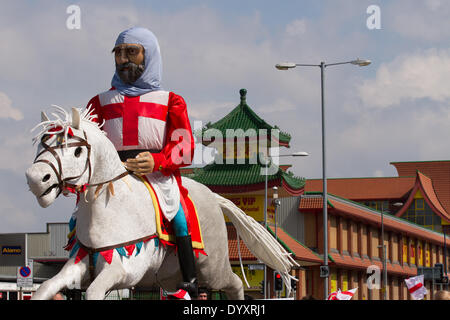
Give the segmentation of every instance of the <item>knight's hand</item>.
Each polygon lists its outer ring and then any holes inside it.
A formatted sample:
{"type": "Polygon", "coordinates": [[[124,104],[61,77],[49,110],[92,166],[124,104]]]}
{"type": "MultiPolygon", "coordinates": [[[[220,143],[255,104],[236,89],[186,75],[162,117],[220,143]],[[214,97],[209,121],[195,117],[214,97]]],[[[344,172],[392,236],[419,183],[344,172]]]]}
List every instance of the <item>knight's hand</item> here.
{"type": "Polygon", "coordinates": [[[153,172],[154,165],[154,161],[153,157],[150,152],[146,151],[146,152],[139,153],[134,159],[130,158],[125,163],[126,168],[131,171],[137,174],[144,175],[153,172]]]}

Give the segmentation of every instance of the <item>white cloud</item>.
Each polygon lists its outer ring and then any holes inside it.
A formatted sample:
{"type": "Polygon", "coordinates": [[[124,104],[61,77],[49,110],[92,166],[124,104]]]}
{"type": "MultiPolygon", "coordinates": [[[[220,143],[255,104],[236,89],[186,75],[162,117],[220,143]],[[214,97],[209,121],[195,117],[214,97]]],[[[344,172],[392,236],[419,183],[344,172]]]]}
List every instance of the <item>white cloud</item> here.
{"type": "Polygon", "coordinates": [[[438,43],[444,39],[448,39],[450,35],[450,1],[430,0],[424,1],[398,0],[387,8],[381,7],[383,16],[387,18],[388,22],[387,27],[389,30],[393,30],[405,37],[417,41],[423,40],[426,41],[432,41],[438,43]]]}
{"type": "Polygon", "coordinates": [[[32,210],[27,209],[19,208],[8,195],[4,194],[0,194],[0,221],[2,222],[0,225],[0,233],[20,232],[18,230],[25,232],[27,232],[31,229],[35,229],[35,225],[39,225],[39,221],[37,216],[33,214],[32,210]]]}
{"type": "Polygon", "coordinates": [[[297,106],[288,98],[279,98],[272,102],[274,103],[267,104],[261,105],[263,106],[258,107],[257,112],[268,113],[276,113],[290,111],[294,110],[297,106]]]}
{"type": "Polygon", "coordinates": [[[18,121],[23,119],[23,115],[21,111],[18,109],[12,107],[12,102],[10,98],[4,93],[0,91],[0,118],[10,118],[18,121]]]}
{"type": "Polygon", "coordinates": [[[188,112],[190,118],[195,118],[204,122],[202,123],[205,124],[210,121],[214,122],[220,118],[215,119],[219,112],[220,114],[219,110],[223,112],[228,112],[238,104],[238,101],[228,102],[222,102],[218,101],[208,100],[209,101],[193,102],[188,104],[188,112]]]}
{"type": "Polygon", "coordinates": [[[427,98],[436,102],[450,102],[450,91],[448,85],[450,82],[450,49],[445,50],[432,49],[412,54],[401,55],[391,62],[386,64],[382,64],[378,70],[375,79],[366,80],[359,88],[359,94],[365,105],[375,107],[384,108],[399,105],[404,102],[408,103],[414,100],[427,98]]]}
{"type": "Polygon", "coordinates": [[[442,5],[443,4],[441,0],[426,0],[425,2],[426,6],[430,8],[432,11],[436,11],[440,9],[442,5]]]}
{"type": "Polygon", "coordinates": [[[32,163],[34,155],[36,151],[35,147],[32,146],[31,135],[26,132],[22,133],[10,132],[10,134],[5,134],[1,137],[0,142],[0,150],[2,150],[2,155],[0,158],[0,169],[9,170],[22,175],[30,164],[32,163]]]}

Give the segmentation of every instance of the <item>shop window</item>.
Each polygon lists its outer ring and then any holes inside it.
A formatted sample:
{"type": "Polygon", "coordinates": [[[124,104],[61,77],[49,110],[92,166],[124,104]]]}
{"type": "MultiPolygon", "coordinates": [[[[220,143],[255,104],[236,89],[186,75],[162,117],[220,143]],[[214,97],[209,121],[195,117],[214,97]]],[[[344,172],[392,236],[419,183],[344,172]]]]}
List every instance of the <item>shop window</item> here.
{"type": "Polygon", "coordinates": [[[337,274],[337,270],[333,270],[333,268],[330,273],[330,292],[334,292],[337,291],[338,287],[337,274]]]}
{"type": "Polygon", "coordinates": [[[342,289],[340,290],[345,291],[349,290],[348,281],[348,275],[347,271],[343,271],[342,276],[342,289]]]}
{"type": "Polygon", "coordinates": [[[414,201],[402,217],[404,219],[413,223],[417,224],[435,231],[441,232],[441,218],[435,214],[432,210],[424,200],[425,199],[415,199],[414,201]]]}

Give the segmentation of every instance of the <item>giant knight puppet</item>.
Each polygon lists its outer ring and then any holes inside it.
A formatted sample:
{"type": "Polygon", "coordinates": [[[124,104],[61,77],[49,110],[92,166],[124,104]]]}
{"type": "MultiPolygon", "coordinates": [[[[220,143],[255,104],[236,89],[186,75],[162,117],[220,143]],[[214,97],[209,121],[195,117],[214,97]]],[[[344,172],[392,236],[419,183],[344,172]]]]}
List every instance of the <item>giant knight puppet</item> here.
{"type": "Polygon", "coordinates": [[[172,92],[166,91],[161,87],[162,65],[159,44],[154,34],[145,28],[133,27],[120,33],[113,48],[116,70],[111,82],[112,88],[93,97],[88,103],[88,107],[93,108],[99,122],[104,122],[103,129],[116,148],[127,169],[139,175],[145,175],[152,184],[158,197],[163,214],[171,223],[175,233],[180,266],[182,271],[183,281],[178,287],[195,294],[197,287],[195,264],[191,240],[188,230],[185,214],[189,214],[181,204],[187,196],[188,190],[182,186],[179,168],[191,164],[194,152],[194,143],[185,101],[182,97],[172,92]]]}

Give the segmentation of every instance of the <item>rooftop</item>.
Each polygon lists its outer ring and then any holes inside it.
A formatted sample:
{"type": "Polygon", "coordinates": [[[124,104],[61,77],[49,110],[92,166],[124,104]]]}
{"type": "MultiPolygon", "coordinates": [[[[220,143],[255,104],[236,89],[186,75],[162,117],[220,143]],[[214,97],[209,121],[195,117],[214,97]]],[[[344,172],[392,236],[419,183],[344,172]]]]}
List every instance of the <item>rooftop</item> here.
{"type": "MultiPolygon", "coordinates": [[[[355,202],[330,194],[328,194],[328,206],[332,213],[348,217],[350,217],[355,220],[360,220],[372,225],[379,227],[381,227],[381,213],[378,211],[355,202]]],[[[412,235],[420,239],[424,239],[438,244],[442,244],[442,234],[405,220],[389,214],[384,214],[384,228],[387,230],[392,230],[406,234],[412,235]]],[[[299,210],[303,211],[316,210],[322,210],[322,195],[318,193],[315,194],[308,194],[302,195],[299,206],[299,210]]],[[[448,246],[450,244],[449,238],[447,239],[448,246]]]]}
{"type": "MultiPolygon", "coordinates": [[[[366,200],[389,199],[399,199],[405,197],[413,187],[416,179],[415,173],[411,176],[404,177],[368,178],[349,178],[327,179],[327,191],[338,196],[356,201],[366,200]]],[[[307,179],[305,186],[305,192],[322,192],[322,179],[307,179]]]]}
{"type": "Polygon", "coordinates": [[[431,187],[433,188],[438,200],[446,212],[450,217],[450,160],[441,160],[437,161],[426,161],[404,162],[390,162],[397,170],[399,177],[410,176],[416,176],[416,172],[420,172],[431,180],[431,187]]]}
{"type": "MultiPolygon", "coordinates": [[[[203,144],[207,145],[212,142],[211,137],[209,138],[205,137],[205,131],[209,129],[215,129],[220,131],[222,137],[227,137],[226,130],[234,130],[234,135],[238,137],[241,136],[255,137],[259,135],[259,130],[263,129],[267,130],[267,134],[271,134],[271,129],[280,129],[276,126],[273,126],[269,124],[255,113],[246,103],[246,99],[247,89],[240,89],[240,104],[234,108],[231,112],[221,119],[214,123],[207,123],[204,128],[194,133],[197,138],[201,139],[203,144]]],[[[291,136],[287,133],[280,131],[278,137],[272,137],[272,141],[277,142],[281,146],[289,147],[291,136]]]]}
{"type": "MultiPolygon", "coordinates": [[[[217,164],[213,163],[201,168],[193,169],[192,173],[188,176],[192,179],[206,185],[215,192],[243,192],[263,189],[265,182],[264,167],[258,164],[237,164],[233,165],[227,164],[217,164]]],[[[277,172],[267,177],[268,183],[268,187],[278,186],[282,186],[289,190],[291,194],[299,194],[303,189],[305,179],[296,176],[277,167],[277,172]]]]}

